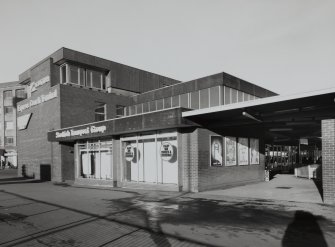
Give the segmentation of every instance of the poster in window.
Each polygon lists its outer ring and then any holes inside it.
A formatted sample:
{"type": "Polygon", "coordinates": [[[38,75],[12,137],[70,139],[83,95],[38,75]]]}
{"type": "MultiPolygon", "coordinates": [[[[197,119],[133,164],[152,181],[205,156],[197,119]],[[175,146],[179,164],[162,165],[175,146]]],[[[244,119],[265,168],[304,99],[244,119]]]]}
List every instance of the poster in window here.
{"type": "Polygon", "coordinates": [[[225,138],[226,142],[226,166],[232,166],[236,165],[237,161],[236,156],[237,156],[236,149],[236,138],[234,137],[227,137],[225,138]]]}
{"type": "Polygon", "coordinates": [[[223,166],[223,137],[219,136],[211,136],[210,139],[210,151],[211,149],[210,164],[212,166],[223,166]]]}
{"type": "Polygon", "coordinates": [[[238,164],[241,165],[248,165],[249,161],[248,153],[249,149],[248,144],[248,138],[238,138],[238,164]]]}
{"type": "Polygon", "coordinates": [[[259,139],[251,138],[250,141],[250,164],[259,164],[259,139]]]}

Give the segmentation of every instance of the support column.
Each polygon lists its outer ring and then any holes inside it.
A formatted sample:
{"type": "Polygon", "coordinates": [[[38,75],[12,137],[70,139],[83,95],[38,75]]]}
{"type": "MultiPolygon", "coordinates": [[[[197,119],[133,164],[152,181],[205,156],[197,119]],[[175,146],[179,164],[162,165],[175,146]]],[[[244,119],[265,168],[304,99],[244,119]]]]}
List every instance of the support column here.
{"type": "Polygon", "coordinates": [[[323,195],[323,199],[325,203],[335,204],[335,119],[328,119],[326,120],[322,120],[322,173],[323,195]]]}

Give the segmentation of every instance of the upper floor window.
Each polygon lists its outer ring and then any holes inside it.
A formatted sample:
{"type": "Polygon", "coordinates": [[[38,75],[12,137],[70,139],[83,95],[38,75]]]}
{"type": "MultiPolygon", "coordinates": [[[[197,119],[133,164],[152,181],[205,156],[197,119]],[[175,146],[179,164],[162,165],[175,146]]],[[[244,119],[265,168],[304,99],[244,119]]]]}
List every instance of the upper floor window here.
{"type": "Polygon", "coordinates": [[[5,145],[13,145],[14,143],[14,137],[10,136],[6,136],[4,140],[5,141],[5,145]]]}
{"type": "Polygon", "coordinates": [[[13,101],[12,103],[13,98],[13,94],[12,90],[6,90],[8,91],[4,91],[3,94],[4,98],[3,96],[5,102],[3,102],[7,105],[12,105],[13,101]]]}
{"type": "Polygon", "coordinates": [[[14,128],[13,121],[5,121],[5,130],[13,130],[14,128]]]}
{"type": "Polygon", "coordinates": [[[106,104],[102,103],[100,103],[95,109],[95,121],[101,121],[106,120],[106,104]]]}
{"type": "Polygon", "coordinates": [[[17,89],[16,91],[16,95],[17,101],[20,101],[27,98],[27,94],[25,90],[26,89],[17,89]]]}
{"type": "Polygon", "coordinates": [[[60,74],[61,72],[61,83],[69,83],[79,85],[86,87],[99,89],[106,90],[105,74],[104,72],[91,69],[88,69],[77,66],[70,64],[65,64],[61,66],[60,74]]]}
{"type": "Polygon", "coordinates": [[[125,106],[121,105],[116,105],[116,117],[119,118],[117,117],[121,117],[125,116],[125,106]]]}

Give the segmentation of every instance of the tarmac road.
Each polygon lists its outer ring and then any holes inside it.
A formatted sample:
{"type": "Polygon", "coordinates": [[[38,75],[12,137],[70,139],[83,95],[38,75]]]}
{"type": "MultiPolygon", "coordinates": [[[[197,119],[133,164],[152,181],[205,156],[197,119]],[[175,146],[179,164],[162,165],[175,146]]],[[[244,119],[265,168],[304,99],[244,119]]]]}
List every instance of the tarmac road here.
{"type": "Polygon", "coordinates": [[[2,175],[0,170],[0,246],[199,246],[203,245],[208,246],[335,246],[335,207],[321,204],[270,200],[189,193],[110,189],[103,189],[85,188],[62,185],[55,185],[49,182],[42,183],[34,180],[25,180],[2,175]]]}

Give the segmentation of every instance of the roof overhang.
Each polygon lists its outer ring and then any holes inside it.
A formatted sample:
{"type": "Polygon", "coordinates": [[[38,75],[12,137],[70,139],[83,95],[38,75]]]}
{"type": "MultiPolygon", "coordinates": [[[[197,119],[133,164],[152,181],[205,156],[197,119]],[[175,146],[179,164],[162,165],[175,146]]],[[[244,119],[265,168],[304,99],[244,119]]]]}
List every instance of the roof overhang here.
{"type": "Polygon", "coordinates": [[[289,143],[295,143],[300,138],[307,138],[316,140],[320,140],[321,132],[321,120],[335,118],[335,88],[328,89],[311,92],[284,96],[276,96],[270,97],[232,104],[184,112],[182,114],[183,117],[211,130],[238,135],[264,135],[267,142],[289,143]]]}

